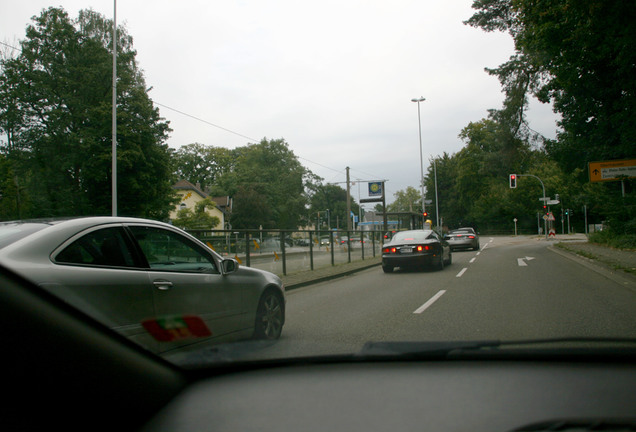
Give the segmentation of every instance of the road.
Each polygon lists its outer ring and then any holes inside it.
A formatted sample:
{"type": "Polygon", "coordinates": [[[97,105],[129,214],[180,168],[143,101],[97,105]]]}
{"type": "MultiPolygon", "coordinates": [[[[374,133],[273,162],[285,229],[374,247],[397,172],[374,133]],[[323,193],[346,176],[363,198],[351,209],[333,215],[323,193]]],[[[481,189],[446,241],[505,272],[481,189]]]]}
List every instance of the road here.
{"type": "Polygon", "coordinates": [[[357,352],[366,341],[513,339],[526,339],[574,336],[601,336],[634,337],[636,333],[636,290],[621,285],[549,249],[546,242],[526,237],[481,237],[481,251],[453,252],[453,265],[442,270],[402,271],[386,274],[378,267],[332,281],[289,291],[287,299],[287,321],[280,341],[258,351],[257,357],[283,357],[357,352]]]}

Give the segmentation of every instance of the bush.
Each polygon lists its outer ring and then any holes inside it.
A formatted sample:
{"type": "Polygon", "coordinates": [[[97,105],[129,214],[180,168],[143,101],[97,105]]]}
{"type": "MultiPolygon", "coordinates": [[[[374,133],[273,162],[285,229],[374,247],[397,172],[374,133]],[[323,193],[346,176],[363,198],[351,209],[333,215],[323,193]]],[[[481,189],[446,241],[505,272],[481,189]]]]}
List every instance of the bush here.
{"type": "Polygon", "coordinates": [[[595,232],[588,235],[588,239],[590,242],[620,249],[636,249],[636,234],[618,234],[609,229],[595,232]]]}

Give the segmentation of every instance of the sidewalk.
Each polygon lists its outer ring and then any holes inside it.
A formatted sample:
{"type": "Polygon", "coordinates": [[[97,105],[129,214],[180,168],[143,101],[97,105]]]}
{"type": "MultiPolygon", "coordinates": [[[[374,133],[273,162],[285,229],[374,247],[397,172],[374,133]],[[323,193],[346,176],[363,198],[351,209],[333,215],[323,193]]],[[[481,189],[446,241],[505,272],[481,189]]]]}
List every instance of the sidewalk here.
{"type": "Polygon", "coordinates": [[[381,256],[377,256],[349,263],[341,264],[319,268],[312,271],[311,270],[280,276],[285,286],[286,290],[294,289],[311,284],[325,281],[350,274],[373,267],[381,265],[381,256]]]}
{"type": "Polygon", "coordinates": [[[555,244],[555,246],[561,249],[575,254],[613,271],[619,271],[636,278],[636,251],[616,249],[589,242],[586,239],[581,241],[562,241],[555,244]]]}

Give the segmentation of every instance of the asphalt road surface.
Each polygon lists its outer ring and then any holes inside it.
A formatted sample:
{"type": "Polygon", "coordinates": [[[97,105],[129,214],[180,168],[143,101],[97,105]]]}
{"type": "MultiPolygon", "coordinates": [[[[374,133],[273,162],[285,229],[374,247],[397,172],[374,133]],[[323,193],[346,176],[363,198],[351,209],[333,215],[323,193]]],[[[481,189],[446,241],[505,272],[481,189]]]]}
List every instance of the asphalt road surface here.
{"type": "Polygon", "coordinates": [[[446,341],[494,339],[502,340],[578,336],[633,337],[636,333],[636,292],[633,288],[624,286],[548,248],[548,244],[531,238],[481,237],[481,251],[453,252],[453,263],[442,270],[403,271],[398,269],[386,275],[377,267],[335,280],[289,291],[287,301],[287,321],[279,341],[254,353],[255,358],[285,357],[358,352],[366,341],[446,341]]]}

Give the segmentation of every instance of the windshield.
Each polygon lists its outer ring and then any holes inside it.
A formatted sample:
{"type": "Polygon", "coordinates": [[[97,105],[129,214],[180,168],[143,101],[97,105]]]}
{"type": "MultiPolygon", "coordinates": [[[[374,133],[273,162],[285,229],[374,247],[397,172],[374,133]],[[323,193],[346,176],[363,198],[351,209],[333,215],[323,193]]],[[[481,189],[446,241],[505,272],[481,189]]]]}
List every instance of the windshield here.
{"type": "Polygon", "coordinates": [[[373,344],[475,341],[558,341],[553,348],[598,347],[600,339],[636,338],[636,194],[636,152],[635,32],[630,2],[590,2],[472,1],[325,1],[313,6],[290,0],[223,2],[211,7],[203,2],[121,2],[38,0],[13,4],[0,15],[0,222],[0,263],[86,313],[120,336],[181,366],[199,367],[222,362],[356,354],[373,344]],[[54,223],[18,223],[36,220],[60,220],[54,223]]]}

